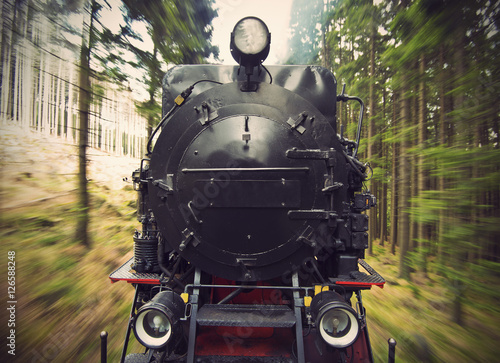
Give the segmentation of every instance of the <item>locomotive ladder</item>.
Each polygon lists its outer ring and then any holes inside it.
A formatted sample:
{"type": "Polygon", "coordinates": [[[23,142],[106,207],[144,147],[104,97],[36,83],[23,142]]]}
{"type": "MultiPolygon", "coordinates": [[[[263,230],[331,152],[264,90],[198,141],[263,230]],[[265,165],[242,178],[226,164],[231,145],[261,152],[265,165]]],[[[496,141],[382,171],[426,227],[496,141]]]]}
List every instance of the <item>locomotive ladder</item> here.
{"type": "Polygon", "coordinates": [[[300,298],[298,273],[296,271],[292,276],[292,285],[294,305],[292,310],[289,306],[282,305],[206,304],[199,308],[199,300],[200,288],[211,286],[200,284],[201,271],[198,267],[195,271],[195,276],[190,297],[191,312],[190,316],[188,346],[187,359],[186,363],[194,363],[196,358],[195,354],[195,350],[197,334],[197,325],[204,326],[230,326],[288,328],[295,326],[295,331],[297,346],[297,363],[305,363],[304,347],[302,325],[302,312],[303,300],[300,298]]]}

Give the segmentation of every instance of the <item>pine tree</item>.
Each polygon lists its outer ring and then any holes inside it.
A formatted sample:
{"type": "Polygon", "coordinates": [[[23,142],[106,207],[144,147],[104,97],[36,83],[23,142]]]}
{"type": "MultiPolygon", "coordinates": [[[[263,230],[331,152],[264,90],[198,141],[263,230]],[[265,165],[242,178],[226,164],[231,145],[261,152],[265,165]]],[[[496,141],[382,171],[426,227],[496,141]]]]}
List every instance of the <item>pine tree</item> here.
{"type": "Polygon", "coordinates": [[[211,23],[216,14],[213,8],[213,0],[207,0],[194,2],[176,1],[167,0],[156,1],[123,0],[125,15],[126,26],[122,28],[123,44],[136,55],[137,61],[133,66],[144,69],[145,76],[142,80],[147,88],[148,99],[138,104],[138,111],[148,119],[149,136],[161,112],[161,107],[156,99],[157,93],[161,86],[163,71],[168,64],[188,64],[205,62],[211,55],[218,56],[218,49],[210,44],[212,30],[211,23]],[[132,30],[133,23],[139,21],[145,23],[149,34],[153,42],[153,50],[142,49],[137,46],[132,45],[131,39],[141,39],[132,30]]]}
{"type": "Polygon", "coordinates": [[[323,0],[294,0],[292,4],[290,25],[291,31],[291,38],[289,42],[290,51],[289,52],[290,56],[287,62],[289,64],[319,64],[318,54],[319,56],[320,33],[319,29],[321,29],[323,8],[324,4],[323,0]]]}
{"type": "Polygon", "coordinates": [[[92,100],[91,96],[90,71],[90,59],[93,48],[96,44],[96,38],[94,24],[96,18],[101,8],[96,0],[92,0],[89,5],[89,16],[88,23],[83,27],[82,34],[82,42],[80,50],[79,73],[79,123],[78,156],[79,160],[78,183],[78,211],[77,224],[75,236],[76,240],[86,246],[90,246],[90,239],[88,231],[89,227],[89,195],[87,181],[87,155],[90,105],[92,100]]]}

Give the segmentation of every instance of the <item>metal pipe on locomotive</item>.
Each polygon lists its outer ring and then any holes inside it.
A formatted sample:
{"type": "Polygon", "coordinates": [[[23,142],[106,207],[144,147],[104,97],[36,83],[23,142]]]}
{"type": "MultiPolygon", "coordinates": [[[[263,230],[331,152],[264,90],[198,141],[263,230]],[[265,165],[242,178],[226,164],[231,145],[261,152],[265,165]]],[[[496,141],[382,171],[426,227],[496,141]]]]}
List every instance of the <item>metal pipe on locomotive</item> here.
{"type": "Polygon", "coordinates": [[[271,36],[266,25],[259,18],[247,17],[237,23],[231,35],[231,52],[239,66],[209,65],[181,65],[170,70],[163,80],[163,118],[148,142],[147,156],[132,176],[138,195],[137,216],[143,227],[134,234],[134,257],[109,276],[113,282],[123,280],[133,284],[135,293],[121,360],[129,363],[140,362],[366,362],[373,361],[361,291],[376,286],[383,287],[385,280],[363,260],[368,243],[368,217],[363,212],[375,205],[375,198],[364,186],[368,167],[357,159],[364,103],[359,98],[337,93],[336,79],[328,69],[315,66],[264,66],[263,62],[269,53],[271,36]],[[356,141],[350,141],[337,133],[336,102],[359,101],[361,108],[356,141]],[[131,330],[147,352],[125,355],[131,330]]]}

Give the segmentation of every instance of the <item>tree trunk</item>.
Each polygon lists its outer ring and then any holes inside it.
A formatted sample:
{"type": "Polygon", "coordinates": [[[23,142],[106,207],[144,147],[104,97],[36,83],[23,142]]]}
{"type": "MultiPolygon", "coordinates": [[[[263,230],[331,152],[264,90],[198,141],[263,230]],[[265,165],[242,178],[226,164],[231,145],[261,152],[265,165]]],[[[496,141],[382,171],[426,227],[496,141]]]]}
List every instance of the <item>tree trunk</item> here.
{"type": "Polygon", "coordinates": [[[43,71],[44,77],[43,76],[44,81],[42,86],[42,90],[43,94],[41,94],[42,109],[41,116],[41,131],[46,134],[50,134],[50,101],[51,91],[50,84],[51,86],[50,66],[51,62],[46,59],[44,64],[45,68],[43,71]]]}
{"type": "MultiPolygon", "coordinates": [[[[3,120],[8,120],[12,119],[13,92],[14,84],[16,55],[17,51],[15,45],[17,36],[16,33],[16,19],[17,14],[15,4],[11,4],[10,14],[8,25],[10,28],[9,34],[5,33],[8,38],[5,43],[5,55],[4,64],[2,68],[2,103],[1,108],[3,120]]],[[[3,12],[0,16],[4,16],[3,12]]]]}
{"type": "MultiPolygon", "coordinates": [[[[418,173],[417,166],[418,155],[413,151],[409,152],[410,172],[410,196],[409,207],[411,210],[415,210],[415,199],[418,195],[419,192],[418,187],[418,173]]],[[[418,99],[418,84],[412,86],[413,92],[411,96],[410,106],[410,125],[417,129],[418,125],[418,110],[419,106],[418,99]]],[[[414,251],[418,248],[417,237],[418,230],[416,218],[414,214],[410,214],[410,234],[409,251],[414,251]]],[[[408,138],[408,149],[414,150],[417,145],[418,140],[413,131],[408,138]]],[[[418,71],[418,65],[416,61],[412,66],[412,71],[414,72],[418,71]]]]}
{"type": "MultiPolygon", "coordinates": [[[[374,169],[375,163],[374,158],[376,154],[374,138],[376,134],[376,107],[375,84],[375,42],[376,30],[374,26],[374,21],[372,21],[370,43],[370,67],[369,102],[369,113],[368,138],[367,160],[374,169]]],[[[376,238],[377,220],[377,210],[375,206],[368,211],[369,219],[369,249],[368,251],[370,255],[374,252],[372,250],[373,242],[376,238]]],[[[370,188],[372,193],[377,196],[377,188],[376,181],[372,180],[370,183],[370,188]]]]}
{"type": "Polygon", "coordinates": [[[380,185],[382,185],[382,189],[380,195],[380,218],[379,216],[380,222],[380,245],[383,246],[387,237],[387,183],[385,182],[380,185]]]}
{"type": "Polygon", "coordinates": [[[93,22],[95,5],[95,0],[91,4],[91,9],[88,40],[85,37],[85,32],[82,32],[82,44],[80,53],[79,88],[79,114],[80,118],[79,129],[79,139],[78,143],[79,151],[78,192],[78,212],[76,234],[76,240],[82,244],[88,247],[90,246],[90,240],[88,231],[89,221],[89,195],[87,187],[87,153],[88,141],[89,115],[91,99],[90,84],[90,57],[92,42],[93,22]]]}
{"type": "Polygon", "coordinates": [[[410,187],[411,169],[409,151],[409,142],[407,134],[408,129],[411,125],[410,114],[410,101],[407,94],[407,76],[405,73],[402,77],[401,103],[402,101],[401,120],[401,128],[402,138],[400,156],[400,169],[401,173],[400,188],[400,218],[399,229],[400,255],[399,274],[401,278],[410,279],[410,272],[407,253],[409,249],[410,241],[410,225],[409,210],[410,206],[409,199],[411,194],[410,187]]]}
{"type": "MultiPolygon", "coordinates": [[[[387,182],[388,150],[388,146],[386,142],[380,141],[380,147],[379,158],[384,161],[384,176],[382,182],[380,183],[381,189],[379,221],[380,223],[379,227],[380,245],[383,246],[387,237],[387,224],[388,202],[387,200],[388,196],[387,194],[388,190],[387,182]]],[[[386,120],[387,115],[386,111],[387,97],[387,93],[385,87],[382,90],[382,111],[383,119],[386,120]]]]}
{"type": "MultiPolygon", "coordinates": [[[[399,202],[398,194],[399,188],[399,169],[398,165],[399,157],[399,149],[398,144],[395,140],[392,145],[391,190],[391,215],[390,219],[391,223],[390,235],[391,241],[391,252],[394,256],[396,250],[397,240],[398,242],[399,202]]],[[[393,107],[393,114],[392,118],[393,122],[393,135],[398,134],[398,126],[397,103],[399,103],[394,92],[392,101],[393,107]]]]}
{"type": "Polygon", "coordinates": [[[53,134],[59,136],[62,129],[60,126],[60,108],[62,88],[63,87],[62,80],[62,60],[59,60],[58,77],[54,81],[56,85],[54,86],[55,91],[55,95],[54,116],[54,128],[53,134]]]}
{"type": "MultiPolygon", "coordinates": [[[[386,180],[387,174],[384,170],[383,180],[379,184],[379,201],[378,199],[379,212],[378,227],[379,245],[384,246],[385,240],[387,236],[387,184],[386,180]]],[[[379,155],[380,160],[387,160],[387,146],[385,142],[380,142],[379,155]]],[[[388,164],[384,161],[384,167],[388,164]]]]}
{"type": "MultiPolygon", "coordinates": [[[[420,81],[419,86],[419,111],[418,134],[418,147],[420,151],[417,156],[418,166],[418,188],[420,196],[427,188],[427,173],[424,166],[425,160],[423,153],[425,146],[425,142],[427,135],[427,118],[426,95],[425,79],[426,63],[425,54],[422,54],[419,66],[420,81]]],[[[417,238],[419,249],[421,270],[426,274],[427,272],[427,244],[425,241],[426,237],[425,232],[426,225],[419,221],[418,226],[417,238]]]]}
{"type": "MultiPolygon", "coordinates": [[[[12,108],[12,120],[17,124],[19,120],[18,109],[19,111],[19,101],[22,94],[20,88],[22,84],[21,78],[22,60],[22,53],[19,46],[16,51],[16,56],[14,69],[13,76],[14,74],[12,85],[13,89],[12,108]]],[[[23,40],[19,39],[19,43],[23,40]]]]}
{"type": "MultiPolygon", "coordinates": [[[[463,87],[464,79],[466,72],[464,58],[465,60],[465,32],[461,23],[457,24],[455,40],[456,40],[454,55],[455,71],[454,87],[456,91],[454,99],[453,110],[455,113],[455,124],[458,124],[457,137],[456,136],[455,146],[464,147],[464,139],[470,139],[470,126],[464,118],[463,111],[466,107],[465,102],[466,95],[463,87]]],[[[464,283],[458,275],[450,278],[453,285],[453,313],[452,320],[461,326],[463,322],[463,316],[462,311],[464,283]]],[[[451,253],[452,259],[451,265],[454,270],[459,271],[464,268],[468,248],[465,244],[470,241],[459,240],[455,242],[451,253]]],[[[471,210],[460,212],[453,207],[450,219],[461,224],[467,224],[471,222],[471,210]]],[[[466,178],[471,176],[472,170],[467,166],[462,169],[463,174],[466,178]]],[[[454,185],[455,190],[457,185],[454,185]]],[[[454,222],[453,225],[458,225],[454,222]]]]}
{"type": "MultiPolygon", "coordinates": [[[[439,59],[440,78],[439,87],[440,102],[439,119],[439,145],[446,145],[448,138],[448,129],[446,95],[447,91],[445,87],[446,77],[444,66],[445,64],[445,50],[442,44],[440,48],[439,59]]],[[[446,216],[447,212],[442,207],[439,212],[438,233],[438,260],[441,265],[446,264],[445,251],[445,242],[444,238],[446,231],[446,216]]],[[[443,173],[441,173],[438,180],[439,194],[444,197],[446,190],[446,181],[443,173]]]]}
{"type": "Polygon", "coordinates": [[[74,93],[73,86],[73,82],[74,68],[70,67],[68,74],[69,81],[68,88],[67,116],[67,128],[66,137],[72,144],[74,141],[74,130],[76,127],[75,122],[73,102],[74,93]]]}

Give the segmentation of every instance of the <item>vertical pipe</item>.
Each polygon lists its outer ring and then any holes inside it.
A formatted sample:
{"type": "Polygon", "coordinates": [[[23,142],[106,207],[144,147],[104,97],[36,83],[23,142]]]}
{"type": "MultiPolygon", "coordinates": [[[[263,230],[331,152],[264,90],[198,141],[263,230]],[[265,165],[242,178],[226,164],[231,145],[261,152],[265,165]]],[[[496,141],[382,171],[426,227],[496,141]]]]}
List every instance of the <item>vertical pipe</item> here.
{"type": "Polygon", "coordinates": [[[106,331],[102,331],[100,335],[101,341],[101,363],[107,363],[107,340],[108,334],[106,331]]]}
{"type": "Polygon", "coordinates": [[[138,296],[139,290],[139,285],[140,287],[139,283],[136,287],[135,295],[134,296],[134,300],[132,304],[130,316],[129,321],[127,328],[124,344],[120,361],[120,363],[124,363],[128,344],[131,329],[132,325],[133,318],[135,314],[135,308],[138,296]]]}
{"type": "Polygon", "coordinates": [[[373,355],[373,353],[370,340],[367,326],[366,321],[366,311],[363,305],[362,299],[361,290],[357,290],[355,291],[358,302],[357,303],[358,308],[358,312],[361,316],[360,317],[362,321],[363,328],[362,329],[365,337],[367,349],[368,351],[370,362],[374,362],[373,355]]]}
{"type": "Polygon", "coordinates": [[[199,287],[201,279],[201,270],[198,268],[196,268],[195,273],[193,284],[193,291],[190,297],[191,309],[191,314],[189,326],[189,332],[188,345],[187,358],[186,363],[194,363],[195,359],[196,332],[197,317],[199,300],[199,287]]]}
{"type": "MultiPolygon", "coordinates": [[[[299,294],[299,290],[294,288],[293,292],[294,302],[294,310],[296,319],[296,323],[295,325],[296,329],[297,353],[297,363],[304,363],[305,361],[304,341],[303,336],[301,307],[302,299],[299,294]]],[[[298,273],[294,272],[292,276],[292,281],[293,287],[299,288],[300,284],[299,283],[298,273]]]]}
{"type": "Polygon", "coordinates": [[[395,361],[395,356],[396,340],[393,338],[389,338],[388,341],[389,346],[389,350],[388,363],[394,363],[395,361]]]}

